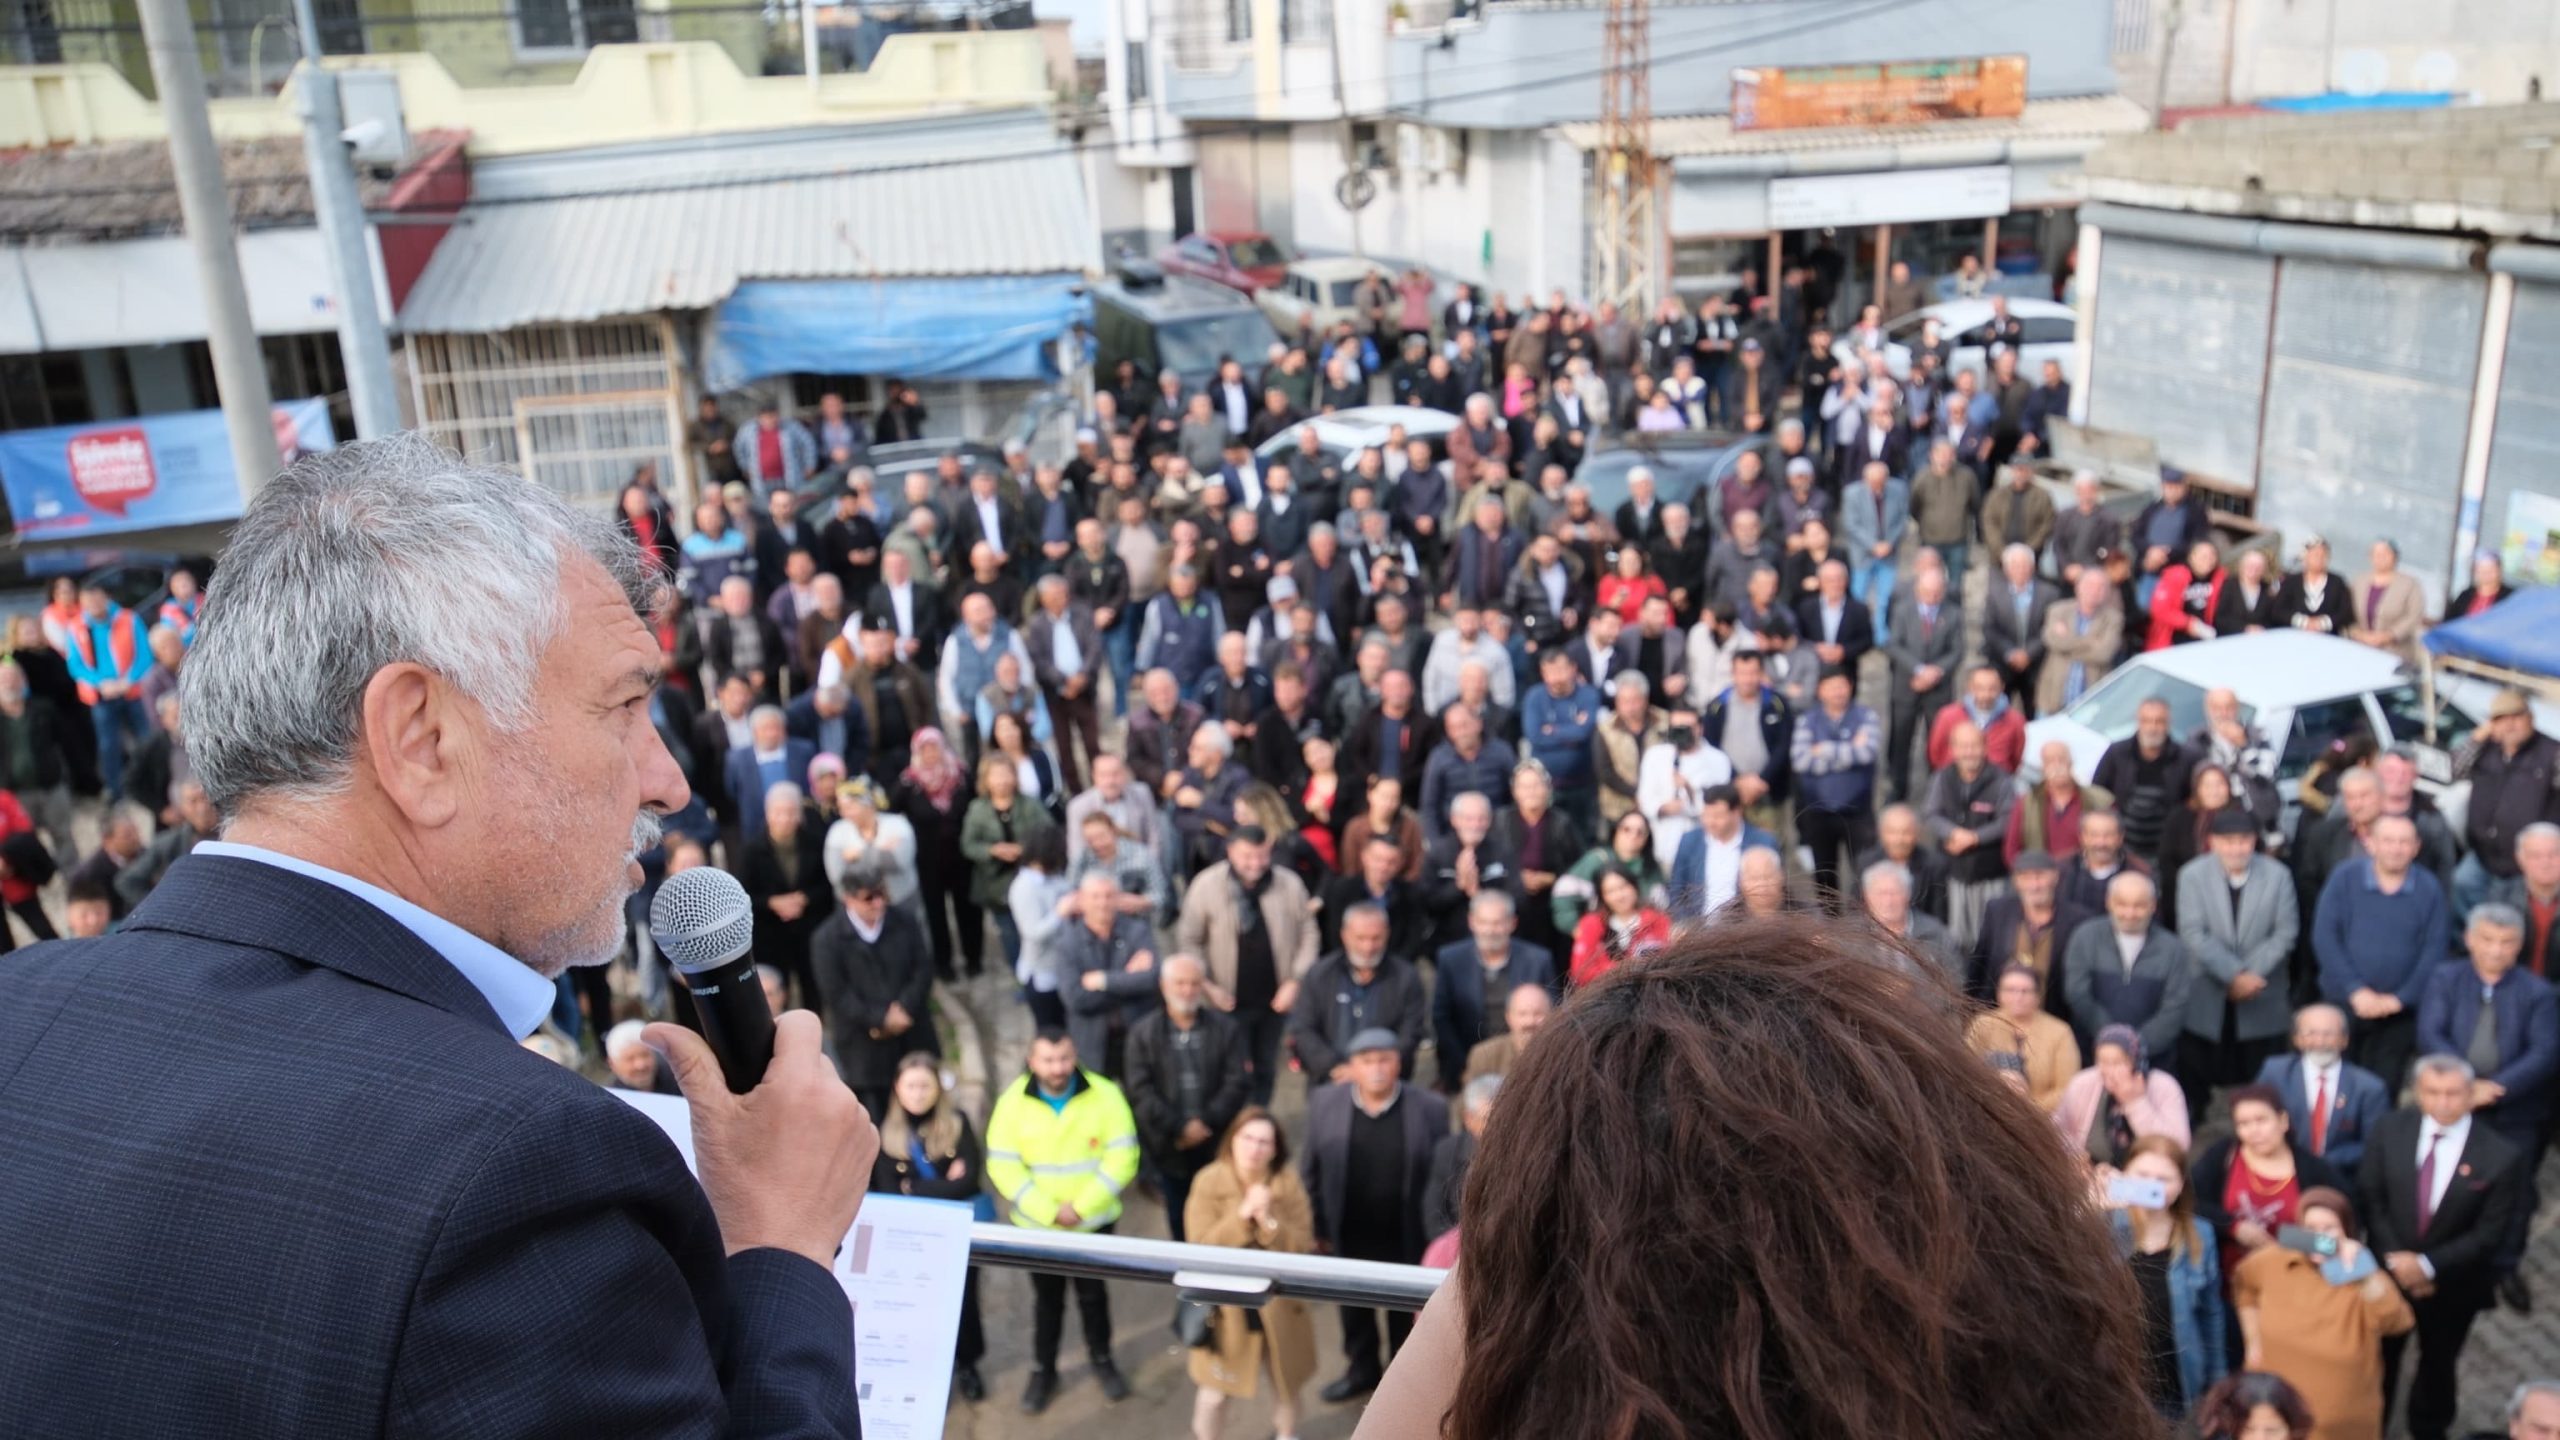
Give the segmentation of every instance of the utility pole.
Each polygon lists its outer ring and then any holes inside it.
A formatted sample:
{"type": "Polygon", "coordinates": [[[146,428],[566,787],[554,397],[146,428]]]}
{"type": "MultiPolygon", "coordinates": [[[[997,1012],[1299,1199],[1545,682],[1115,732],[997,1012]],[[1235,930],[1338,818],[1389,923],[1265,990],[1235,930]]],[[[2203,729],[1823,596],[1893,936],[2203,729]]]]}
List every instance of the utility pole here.
{"type": "Polygon", "coordinates": [[[1648,0],[1608,0],[1604,25],[1604,44],[1608,68],[1603,80],[1602,115],[1603,142],[1595,176],[1598,191],[1594,240],[1600,263],[1598,298],[1616,303],[1622,315],[1639,320],[1650,313],[1658,291],[1660,239],[1655,207],[1656,165],[1650,142],[1650,17],[1648,0]]]}
{"type": "Polygon", "coordinates": [[[295,0],[295,15],[304,57],[297,85],[315,220],[323,239],[337,302],[337,332],[358,438],[374,438],[397,431],[401,425],[398,399],[391,373],[388,344],[379,309],[365,221],[347,144],[338,76],[322,63],[324,53],[313,0],[295,0]]]}
{"type": "Polygon", "coordinates": [[[280,466],[262,350],[253,326],[234,243],[232,214],[210,121],[196,33],[187,0],[137,0],[148,58],[168,127],[170,156],[185,229],[196,257],[216,382],[227,423],[238,484],[245,504],[280,466]]]}

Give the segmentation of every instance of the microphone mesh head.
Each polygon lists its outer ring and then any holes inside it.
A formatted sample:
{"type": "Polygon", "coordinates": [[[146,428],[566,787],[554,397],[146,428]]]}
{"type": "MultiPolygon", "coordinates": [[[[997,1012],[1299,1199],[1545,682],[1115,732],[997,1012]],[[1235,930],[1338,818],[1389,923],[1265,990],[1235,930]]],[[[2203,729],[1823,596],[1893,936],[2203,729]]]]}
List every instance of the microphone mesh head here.
{"type": "Polygon", "coordinates": [[[727,872],[705,865],[669,876],[661,885],[651,905],[649,926],[655,943],[675,968],[690,973],[718,967],[746,953],[752,944],[753,912],[747,895],[739,881],[727,872]]]}

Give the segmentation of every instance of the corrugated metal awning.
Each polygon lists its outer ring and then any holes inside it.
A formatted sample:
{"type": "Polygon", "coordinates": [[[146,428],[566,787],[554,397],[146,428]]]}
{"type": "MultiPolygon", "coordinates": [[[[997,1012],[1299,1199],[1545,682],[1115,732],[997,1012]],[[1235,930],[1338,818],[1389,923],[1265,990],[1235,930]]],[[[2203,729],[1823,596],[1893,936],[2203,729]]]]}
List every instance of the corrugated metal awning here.
{"type": "MultiPolygon", "coordinates": [[[[1662,158],[1803,157],[1793,168],[1809,170],[1892,168],[1868,163],[1869,156],[1848,167],[1822,163],[1825,152],[1890,152],[1902,165],[1975,164],[2004,159],[2045,157],[2081,151],[2110,136],[2138,132],[2149,127],[2149,114],[2128,98],[2111,95],[2028,101],[2018,117],[1886,126],[1855,126],[1735,131],[1728,114],[1655,118],[1651,128],[1653,151],[1662,158]]],[[[1558,127],[1565,141],[1585,151],[1600,149],[1605,135],[1600,124],[1578,123],[1558,127]]]]}
{"type": "Polygon", "coordinates": [[[897,278],[1090,273],[1099,268],[1099,242],[1074,150],[1041,127],[967,132],[968,150],[952,152],[952,136],[920,126],[908,134],[934,133],[939,145],[858,130],[762,144],[747,156],[687,145],[646,157],[622,150],[581,167],[574,156],[548,156],[510,176],[498,164],[434,256],[400,313],[399,328],[408,333],[490,333],[527,325],[712,308],[749,280],[897,278]],[[636,162],[650,164],[646,179],[632,173],[636,162]]]}

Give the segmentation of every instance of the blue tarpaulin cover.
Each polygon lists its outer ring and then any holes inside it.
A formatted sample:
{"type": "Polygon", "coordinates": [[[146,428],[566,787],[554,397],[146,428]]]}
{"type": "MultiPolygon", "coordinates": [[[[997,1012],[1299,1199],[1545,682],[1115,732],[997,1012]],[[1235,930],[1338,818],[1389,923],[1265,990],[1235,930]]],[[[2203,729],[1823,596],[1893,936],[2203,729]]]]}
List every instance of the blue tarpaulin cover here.
{"type": "Polygon", "coordinates": [[[1043,380],[1057,378],[1053,345],[1071,326],[1092,324],[1092,303],[1078,274],[1039,276],[746,282],[716,310],[714,340],[704,363],[705,380],[713,389],[730,389],[753,380],[792,372],[992,380],[1043,380]]]}
{"type": "Polygon", "coordinates": [[[2422,637],[2427,648],[2441,656],[2468,659],[2530,674],[2560,677],[2560,587],[2543,586],[2519,589],[2512,598],[2479,615],[2441,624],[2422,637]]]}

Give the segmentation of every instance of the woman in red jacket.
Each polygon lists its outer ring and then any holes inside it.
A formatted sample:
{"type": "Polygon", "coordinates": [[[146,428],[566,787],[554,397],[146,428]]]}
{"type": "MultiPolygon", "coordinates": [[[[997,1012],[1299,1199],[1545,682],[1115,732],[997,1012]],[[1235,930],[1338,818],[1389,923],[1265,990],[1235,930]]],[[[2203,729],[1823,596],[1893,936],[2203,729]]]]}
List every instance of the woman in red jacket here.
{"type": "Polygon", "coordinates": [[[1614,610],[1630,627],[1638,623],[1644,602],[1651,597],[1668,595],[1667,586],[1659,575],[1651,573],[1646,552],[1641,544],[1629,543],[1617,549],[1614,572],[1600,579],[1596,592],[1596,602],[1602,608],[1614,610]]]}
{"type": "Polygon", "coordinates": [[[1599,871],[1595,881],[1600,906],[1582,917],[1576,928],[1569,966],[1570,980],[1577,986],[1594,982],[1618,965],[1664,947],[1671,939],[1671,925],[1665,913],[1644,903],[1636,878],[1624,867],[1612,864],[1599,871]]]}
{"type": "Polygon", "coordinates": [[[2146,652],[2217,637],[2213,618],[2229,575],[2220,562],[2218,547],[2211,540],[2200,540],[2191,547],[2184,562],[2165,566],[2152,595],[2146,652]]]}

